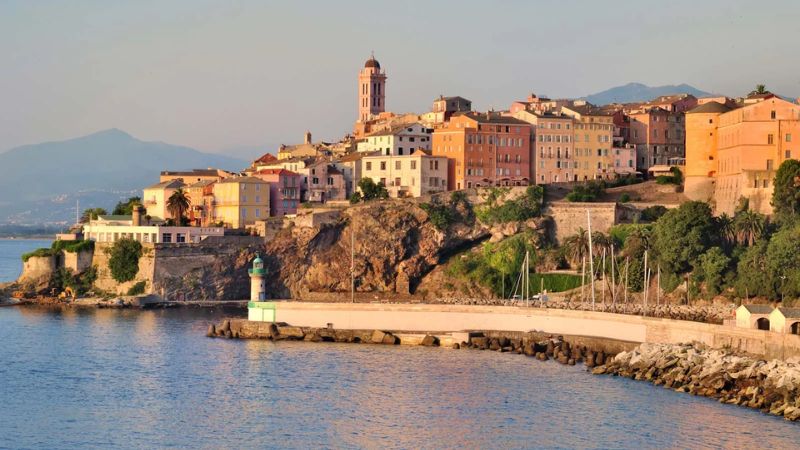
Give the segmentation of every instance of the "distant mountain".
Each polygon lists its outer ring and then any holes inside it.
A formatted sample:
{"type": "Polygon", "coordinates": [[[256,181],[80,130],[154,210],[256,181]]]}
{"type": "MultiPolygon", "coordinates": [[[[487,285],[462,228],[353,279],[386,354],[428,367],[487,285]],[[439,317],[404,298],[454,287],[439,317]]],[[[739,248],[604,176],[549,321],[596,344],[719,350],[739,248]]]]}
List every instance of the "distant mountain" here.
{"type": "Polygon", "coordinates": [[[110,129],[86,136],[64,141],[22,146],[0,153],[0,223],[41,223],[74,221],[76,199],[80,199],[81,207],[97,207],[112,208],[118,199],[141,193],[141,189],[157,181],[161,170],[183,170],[212,167],[239,171],[246,166],[245,161],[231,157],[200,152],[191,148],[156,142],[143,142],[118,129],[110,129]]]}
{"type": "Polygon", "coordinates": [[[709,96],[711,94],[686,84],[651,87],[640,83],[628,83],[628,84],[616,87],[584,97],[588,102],[597,105],[603,105],[611,103],[627,103],[648,101],[662,95],[685,93],[691,94],[697,97],[709,96]]]}

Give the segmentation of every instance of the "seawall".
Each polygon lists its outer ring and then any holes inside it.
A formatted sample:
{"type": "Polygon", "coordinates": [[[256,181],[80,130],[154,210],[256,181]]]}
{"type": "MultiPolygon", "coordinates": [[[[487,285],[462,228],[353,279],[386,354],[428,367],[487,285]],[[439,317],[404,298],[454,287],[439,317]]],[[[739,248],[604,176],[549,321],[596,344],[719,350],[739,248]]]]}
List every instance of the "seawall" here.
{"type": "Polygon", "coordinates": [[[773,332],[677,320],[597,312],[501,306],[384,304],[310,303],[285,301],[276,303],[276,320],[302,327],[325,327],[330,324],[337,329],[380,329],[411,333],[449,333],[470,330],[492,330],[516,332],[543,331],[548,333],[609,339],[626,342],[675,344],[696,341],[714,348],[726,348],[769,359],[785,359],[800,355],[800,336],[773,332]]]}

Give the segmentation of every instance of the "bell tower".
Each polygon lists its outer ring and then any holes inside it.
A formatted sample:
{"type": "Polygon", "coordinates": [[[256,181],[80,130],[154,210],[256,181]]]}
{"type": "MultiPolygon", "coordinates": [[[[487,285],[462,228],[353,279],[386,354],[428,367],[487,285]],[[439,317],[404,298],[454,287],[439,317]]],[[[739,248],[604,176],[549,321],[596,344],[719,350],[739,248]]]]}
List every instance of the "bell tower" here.
{"type": "Polygon", "coordinates": [[[385,87],[387,76],[381,69],[379,62],[375,59],[374,54],[365,62],[364,67],[359,73],[358,79],[359,99],[359,111],[358,122],[365,122],[385,111],[385,87]]]}

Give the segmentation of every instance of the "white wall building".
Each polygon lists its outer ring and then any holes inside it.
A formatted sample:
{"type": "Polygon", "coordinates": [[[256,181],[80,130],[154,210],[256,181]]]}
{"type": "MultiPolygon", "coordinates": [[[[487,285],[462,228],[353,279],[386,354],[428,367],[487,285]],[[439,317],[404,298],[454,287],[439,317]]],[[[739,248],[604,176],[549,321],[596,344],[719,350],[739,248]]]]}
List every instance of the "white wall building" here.
{"type": "Polygon", "coordinates": [[[414,150],[420,148],[427,150],[431,150],[431,140],[432,130],[428,128],[420,123],[412,123],[395,127],[368,135],[362,141],[357,144],[357,152],[371,152],[380,151],[382,155],[391,156],[400,156],[412,154],[414,150]]]}

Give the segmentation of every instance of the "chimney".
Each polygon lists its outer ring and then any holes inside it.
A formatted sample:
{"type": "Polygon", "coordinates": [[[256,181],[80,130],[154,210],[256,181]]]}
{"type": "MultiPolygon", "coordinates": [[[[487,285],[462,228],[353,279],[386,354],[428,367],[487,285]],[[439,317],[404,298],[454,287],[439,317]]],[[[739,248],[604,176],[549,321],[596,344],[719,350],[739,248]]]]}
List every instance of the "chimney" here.
{"type": "Polygon", "coordinates": [[[307,144],[311,144],[312,140],[312,135],[310,131],[306,131],[304,135],[304,143],[307,144]]]}
{"type": "Polygon", "coordinates": [[[132,212],[132,225],[135,226],[141,226],[142,207],[138,205],[134,205],[132,212]]]}

